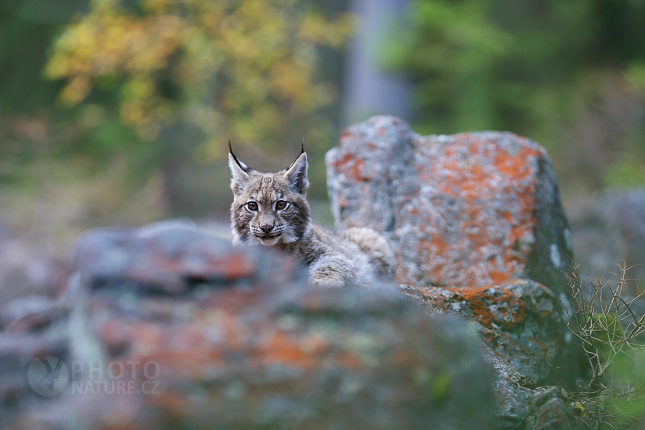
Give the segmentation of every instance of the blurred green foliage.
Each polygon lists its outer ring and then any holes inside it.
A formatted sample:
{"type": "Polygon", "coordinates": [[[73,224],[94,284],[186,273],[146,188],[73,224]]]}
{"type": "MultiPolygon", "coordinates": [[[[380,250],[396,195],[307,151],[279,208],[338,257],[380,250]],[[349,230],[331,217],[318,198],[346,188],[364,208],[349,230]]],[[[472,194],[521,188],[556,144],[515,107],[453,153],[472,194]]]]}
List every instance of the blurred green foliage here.
{"type": "Polygon", "coordinates": [[[631,185],[644,183],[642,175],[625,177],[625,164],[612,169],[603,165],[618,161],[621,152],[630,151],[632,167],[645,168],[645,126],[642,111],[638,120],[630,122],[629,112],[615,119],[615,110],[644,110],[645,91],[645,0],[532,0],[520,2],[509,0],[413,0],[408,27],[399,29],[399,33],[386,48],[384,60],[388,66],[407,73],[413,83],[417,109],[416,128],[421,132],[443,134],[485,129],[509,130],[538,140],[557,158],[568,159],[568,166],[558,166],[565,176],[571,169],[582,176],[591,189],[606,185],[631,185]],[[598,127],[608,131],[609,136],[594,132],[598,127]]]}
{"type": "Polygon", "coordinates": [[[50,105],[59,86],[41,79],[43,67],[46,61],[48,48],[58,28],[70,19],[73,14],[81,9],[85,0],[0,0],[0,116],[16,112],[33,113],[50,105]]]}
{"type": "Polygon", "coordinates": [[[608,187],[637,187],[645,184],[645,167],[643,164],[640,154],[635,155],[625,152],[616,161],[611,164],[605,177],[605,182],[608,187]]]}
{"type": "MultiPolygon", "coordinates": [[[[230,196],[225,162],[226,142],[230,138],[244,160],[257,169],[281,169],[295,157],[302,136],[311,157],[312,197],[325,198],[323,155],[336,141],[340,119],[339,91],[343,67],[342,48],[353,26],[344,0],[27,0],[0,0],[0,182],[29,187],[48,182],[47,168],[34,166],[54,162],[65,172],[72,163],[82,179],[110,170],[115,163],[124,168],[118,177],[126,195],[157,177],[169,210],[178,214],[199,215],[227,207],[230,196]]],[[[409,22],[391,33],[382,49],[384,64],[408,75],[413,82],[416,105],[414,128],[422,134],[488,129],[510,130],[537,140],[549,150],[563,188],[594,190],[609,186],[639,186],[645,184],[645,36],[645,0],[527,0],[410,0],[409,22]]]]}
{"type": "Polygon", "coordinates": [[[645,351],[641,342],[636,346],[636,350],[618,356],[615,362],[613,375],[616,388],[624,391],[625,395],[613,399],[609,405],[615,415],[623,424],[620,428],[632,429],[633,428],[641,428],[645,423],[645,396],[642,394],[645,386],[645,351]]]}

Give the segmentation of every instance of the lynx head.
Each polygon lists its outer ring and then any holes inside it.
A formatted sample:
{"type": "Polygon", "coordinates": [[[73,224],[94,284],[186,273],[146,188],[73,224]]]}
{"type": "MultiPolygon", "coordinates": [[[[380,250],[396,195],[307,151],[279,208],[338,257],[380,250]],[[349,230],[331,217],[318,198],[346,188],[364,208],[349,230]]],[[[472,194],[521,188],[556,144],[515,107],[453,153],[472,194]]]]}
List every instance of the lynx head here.
{"type": "Polygon", "coordinates": [[[300,155],[288,168],[276,173],[263,173],[255,171],[237,159],[233,152],[229,141],[229,167],[232,173],[231,186],[234,196],[234,200],[231,207],[231,226],[235,243],[250,243],[268,246],[291,243],[300,239],[309,227],[310,221],[310,208],[305,196],[309,185],[307,177],[307,156],[302,145],[300,155]]]}

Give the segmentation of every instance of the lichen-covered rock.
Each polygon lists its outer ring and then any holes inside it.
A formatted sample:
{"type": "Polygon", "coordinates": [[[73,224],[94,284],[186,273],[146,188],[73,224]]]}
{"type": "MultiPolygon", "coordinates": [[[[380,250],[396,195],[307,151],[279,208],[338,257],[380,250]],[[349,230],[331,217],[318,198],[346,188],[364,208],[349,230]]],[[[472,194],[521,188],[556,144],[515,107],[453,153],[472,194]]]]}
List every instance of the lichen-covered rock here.
{"type": "Polygon", "coordinates": [[[401,120],[388,116],[378,116],[343,131],[339,145],[327,153],[328,189],[334,217],[339,227],[370,227],[386,235],[389,239],[397,260],[397,278],[399,282],[418,286],[481,287],[524,278],[532,279],[559,293],[566,291],[562,271],[567,269],[571,255],[570,235],[560,201],[557,184],[546,152],[534,141],[510,133],[492,132],[463,133],[452,136],[421,136],[415,133],[401,120]]]}
{"type": "MultiPolygon", "coordinates": [[[[449,288],[400,286],[402,292],[422,303],[428,313],[459,316],[474,322],[482,338],[486,358],[495,370],[494,389],[497,406],[497,420],[500,429],[534,429],[528,425],[532,416],[537,416],[539,407],[531,400],[541,394],[548,385],[573,386],[577,373],[577,363],[572,358],[572,336],[568,331],[560,309],[558,297],[546,287],[531,280],[517,280],[502,285],[472,288],[449,288]]],[[[563,421],[562,425],[576,426],[578,421],[573,422],[563,421]]],[[[571,406],[563,403],[563,407],[571,414],[571,406]]],[[[558,421],[553,417],[548,419],[558,421]]]]}
{"type": "Polygon", "coordinates": [[[526,428],[533,430],[590,430],[590,427],[579,417],[574,414],[571,406],[562,389],[557,387],[551,387],[538,393],[531,398],[529,402],[531,413],[528,418],[526,428]]]}
{"type": "Polygon", "coordinates": [[[60,299],[56,300],[43,295],[30,295],[21,298],[17,298],[9,302],[5,309],[0,314],[0,327],[3,327],[7,332],[18,333],[37,330],[42,327],[48,326],[55,320],[66,315],[69,310],[64,302],[60,299]]]}
{"type": "Polygon", "coordinates": [[[397,278],[404,293],[422,302],[430,314],[455,314],[473,322],[482,336],[487,359],[495,368],[495,391],[499,427],[506,429],[532,429],[529,417],[537,415],[532,399],[543,391],[545,385],[554,384],[571,387],[579,373],[578,353],[561,313],[560,300],[567,301],[568,290],[563,273],[571,262],[570,234],[560,201],[557,183],[546,152],[535,142],[511,133],[489,132],[465,133],[452,136],[419,136],[398,118],[379,116],[350,127],[342,134],[340,144],[327,153],[328,187],[334,216],[339,227],[367,226],[379,231],[389,239],[397,260],[397,278]]]}
{"type": "Polygon", "coordinates": [[[433,287],[417,288],[402,286],[404,293],[416,297],[425,304],[427,310],[432,314],[444,313],[453,314],[477,321],[484,340],[498,358],[507,362],[513,370],[511,377],[516,384],[533,387],[553,382],[554,374],[553,369],[560,360],[566,337],[567,329],[559,309],[558,298],[547,288],[533,281],[527,280],[519,280],[505,285],[465,289],[461,288],[439,288],[433,287]]]}
{"type": "Polygon", "coordinates": [[[64,359],[68,358],[69,349],[66,341],[66,337],[60,327],[53,327],[46,334],[22,333],[23,334],[4,333],[0,334],[0,428],[7,428],[7,420],[14,413],[22,408],[36,406],[40,397],[28,385],[26,370],[35,357],[55,356],[64,359]]]}
{"type": "Polygon", "coordinates": [[[138,429],[178,428],[275,429],[493,429],[494,423],[490,366],[484,360],[476,330],[456,318],[429,318],[418,304],[402,295],[393,287],[318,289],[307,285],[304,271],[289,257],[259,248],[235,248],[190,226],[171,225],[117,233],[92,232],[79,245],[76,263],[77,300],[70,314],[69,331],[70,369],[74,361],[86,364],[64,393],[47,403],[25,410],[9,422],[12,429],[61,429],[82,427],[97,429],[119,428],[138,429]],[[109,369],[126,368],[120,380],[156,392],[100,392],[103,382],[110,383],[109,369]],[[195,270],[192,261],[217,261],[211,271],[195,270]],[[98,392],[82,395],[70,391],[88,384],[98,385],[98,392]],[[160,274],[142,273],[145,267],[160,274]],[[102,372],[88,370],[100,364],[102,372]]]}
{"type": "MultiPolygon", "coordinates": [[[[92,288],[99,288],[103,285],[127,284],[133,288],[153,289],[168,293],[186,292],[195,286],[205,282],[222,283],[247,278],[256,273],[259,261],[253,252],[247,252],[240,248],[231,250],[228,244],[187,221],[166,221],[138,229],[109,229],[93,231],[80,240],[75,249],[73,267],[82,272],[83,281],[92,288]]],[[[291,272],[296,268],[293,263],[287,273],[291,272]]]]}

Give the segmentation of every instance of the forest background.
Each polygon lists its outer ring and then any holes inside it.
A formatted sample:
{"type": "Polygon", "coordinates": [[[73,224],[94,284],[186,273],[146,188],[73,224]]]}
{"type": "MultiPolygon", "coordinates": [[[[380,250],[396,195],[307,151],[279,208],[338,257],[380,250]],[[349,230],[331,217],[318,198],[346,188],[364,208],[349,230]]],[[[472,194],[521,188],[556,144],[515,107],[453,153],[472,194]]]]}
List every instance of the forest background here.
{"type": "MultiPolygon", "coordinates": [[[[350,122],[388,111],[384,109],[353,111],[344,97],[350,90],[345,71],[351,60],[347,44],[364,29],[358,0],[0,0],[0,224],[5,234],[28,236],[45,247],[71,243],[82,231],[95,226],[134,226],[166,217],[184,216],[225,221],[231,200],[225,156],[229,137],[243,160],[260,170],[281,169],[293,160],[303,136],[310,159],[314,218],[328,223],[323,156],[350,122]]],[[[508,130],[535,139],[547,148],[555,166],[565,203],[582,195],[645,183],[645,0],[533,0],[518,2],[507,0],[387,0],[405,10],[397,19],[393,18],[376,34],[378,68],[404,83],[410,94],[410,112],[405,118],[421,134],[445,134],[476,130],[508,130]]]]}

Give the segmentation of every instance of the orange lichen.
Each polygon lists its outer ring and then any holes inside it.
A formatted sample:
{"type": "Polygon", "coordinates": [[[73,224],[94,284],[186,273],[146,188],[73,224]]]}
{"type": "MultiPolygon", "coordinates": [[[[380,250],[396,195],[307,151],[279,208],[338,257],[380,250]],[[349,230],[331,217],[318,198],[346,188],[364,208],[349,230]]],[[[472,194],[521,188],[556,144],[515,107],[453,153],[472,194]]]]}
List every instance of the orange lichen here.
{"type": "Polygon", "coordinates": [[[368,179],[370,178],[365,178],[363,174],[363,170],[364,160],[359,158],[355,160],[351,170],[351,175],[358,180],[363,180],[368,179]]]}
{"type": "Polygon", "coordinates": [[[508,327],[524,321],[524,306],[519,299],[512,294],[508,289],[487,286],[483,287],[463,288],[448,288],[441,290],[430,287],[423,288],[409,287],[419,292],[423,300],[443,310],[449,309],[451,303],[461,303],[465,305],[479,322],[486,327],[491,328],[496,324],[508,327]],[[449,291],[451,293],[446,296],[445,291],[449,291]],[[495,312],[499,313],[497,318],[495,312]]]}
{"type": "Polygon", "coordinates": [[[393,354],[393,359],[396,364],[402,366],[408,366],[415,362],[416,361],[414,356],[408,352],[406,351],[395,351],[393,354]]]}
{"type": "Polygon", "coordinates": [[[305,339],[301,342],[302,348],[305,351],[309,354],[320,354],[326,351],[329,347],[329,341],[322,337],[316,335],[312,335],[305,339]]]}
{"type": "Polygon", "coordinates": [[[159,407],[171,416],[179,416],[183,414],[189,403],[189,399],[181,393],[176,393],[169,390],[164,390],[157,394],[159,395],[150,396],[146,399],[150,404],[159,407]]]}
{"type": "MultiPolygon", "coordinates": [[[[465,289],[459,292],[463,299],[468,305],[470,309],[479,321],[486,327],[491,327],[494,321],[494,314],[490,309],[490,305],[483,300],[482,297],[488,288],[486,287],[481,287],[479,288],[465,289]]],[[[508,293],[504,292],[502,294],[503,300],[508,299],[508,293]]]]}
{"type": "Polygon", "coordinates": [[[359,358],[354,353],[347,351],[343,351],[335,354],[334,357],[334,361],[346,368],[350,370],[356,370],[362,367],[362,364],[359,358]]]}
{"type": "Polygon", "coordinates": [[[362,158],[356,158],[351,152],[346,152],[342,157],[334,159],[332,163],[335,170],[340,172],[344,172],[347,176],[357,181],[368,181],[372,179],[371,176],[365,174],[364,161],[362,158]]]}
{"type": "Polygon", "coordinates": [[[340,137],[340,139],[341,141],[346,139],[353,135],[352,134],[349,130],[350,129],[345,129],[342,133],[340,137]]]}
{"type": "Polygon", "coordinates": [[[226,261],[219,261],[217,266],[218,271],[222,270],[222,277],[228,280],[244,278],[250,277],[256,272],[257,268],[253,261],[246,256],[241,252],[233,252],[228,256],[226,261]]]}
{"type": "MultiPolygon", "coordinates": [[[[430,233],[428,238],[418,240],[418,255],[423,264],[423,275],[437,283],[465,285],[479,285],[483,282],[500,283],[517,277],[526,261],[530,246],[512,247],[530,237],[535,224],[533,213],[534,201],[535,172],[531,170],[531,158],[544,156],[539,149],[528,145],[520,146],[511,154],[504,148],[496,146],[495,142],[482,139],[472,139],[468,133],[455,136],[455,140],[441,149],[441,156],[427,154],[434,162],[414,166],[418,176],[417,181],[434,183],[436,195],[448,196],[455,200],[458,210],[457,217],[447,222],[438,224],[430,219],[425,219],[422,211],[413,212],[406,208],[406,216],[421,216],[419,223],[435,225],[435,230],[430,233]],[[444,238],[452,236],[457,238],[447,247],[444,238]],[[455,251],[451,255],[458,256],[459,261],[448,255],[449,250],[455,251]],[[461,267],[464,260],[469,262],[469,268],[461,267]],[[501,259],[491,259],[490,255],[499,255],[501,259]],[[486,160],[493,160],[490,164],[482,163],[486,160]],[[491,204],[491,200],[497,201],[496,206],[491,204]],[[457,228],[460,235],[455,236],[457,228]],[[499,195],[504,198],[495,200],[499,195]],[[487,228],[490,224],[495,228],[487,228]]],[[[399,275],[399,281],[414,281],[399,275]]]]}
{"type": "Polygon", "coordinates": [[[293,339],[285,332],[277,331],[269,337],[261,347],[258,352],[262,362],[270,364],[284,364],[306,369],[313,368],[316,364],[313,355],[304,351],[301,344],[293,339]]]}
{"type": "Polygon", "coordinates": [[[500,284],[508,280],[510,280],[510,275],[508,272],[490,271],[489,270],[489,275],[492,281],[496,284],[500,284]]]}

